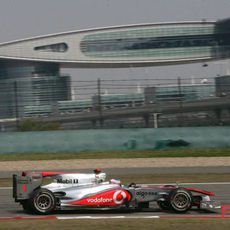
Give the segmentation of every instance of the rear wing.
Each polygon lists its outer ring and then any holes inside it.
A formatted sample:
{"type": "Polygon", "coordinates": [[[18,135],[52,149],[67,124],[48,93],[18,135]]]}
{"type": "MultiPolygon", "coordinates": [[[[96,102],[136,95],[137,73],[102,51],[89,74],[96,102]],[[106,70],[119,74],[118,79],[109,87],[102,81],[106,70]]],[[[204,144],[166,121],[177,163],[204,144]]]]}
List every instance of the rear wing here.
{"type": "Polygon", "coordinates": [[[13,198],[14,198],[16,202],[20,202],[20,201],[29,199],[32,192],[36,189],[41,186],[43,177],[41,173],[34,173],[27,176],[25,175],[18,175],[14,174],[13,177],[13,198]]]}

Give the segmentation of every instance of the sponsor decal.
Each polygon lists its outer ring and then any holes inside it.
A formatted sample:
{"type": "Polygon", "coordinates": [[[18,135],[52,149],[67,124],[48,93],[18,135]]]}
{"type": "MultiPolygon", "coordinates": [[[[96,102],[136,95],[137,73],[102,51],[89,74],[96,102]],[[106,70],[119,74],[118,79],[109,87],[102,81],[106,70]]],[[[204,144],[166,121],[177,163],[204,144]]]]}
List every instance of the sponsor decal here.
{"type": "Polygon", "coordinates": [[[17,182],[19,184],[30,184],[31,183],[31,179],[27,178],[24,178],[20,177],[17,182]]]}
{"type": "Polygon", "coordinates": [[[114,202],[116,204],[122,204],[127,197],[126,193],[124,191],[120,190],[119,190],[114,193],[112,198],[99,197],[87,199],[88,202],[91,203],[109,203],[114,202]]]}
{"type": "Polygon", "coordinates": [[[113,199],[116,204],[122,204],[127,197],[127,196],[125,192],[121,190],[119,190],[115,192],[113,196],[113,199]]]}
{"type": "Polygon", "coordinates": [[[57,183],[68,184],[77,184],[78,183],[78,179],[63,179],[59,178],[61,179],[57,179],[57,183]]]}
{"type": "Polygon", "coordinates": [[[147,197],[148,196],[156,196],[157,194],[157,192],[145,191],[138,191],[137,193],[136,191],[136,196],[139,196],[143,198],[143,199],[147,197]]]}
{"type": "Polygon", "coordinates": [[[98,194],[84,199],[75,201],[70,203],[70,204],[75,205],[80,205],[97,206],[118,206],[124,204],[125,201],[129,201],[131,198],[130,194],[127,191],[123,190],[114,190],[110,191],[98,194]]]}
{"type": "Polygon", "coordinates": [[[90,203],[109,203],[113,201],[113,199],[109,198],[102,198],[104,197],[97,198],[97,197],[93,199],[88,199],[86,200],[90,203]]]}
{"type": "Polygon", "coordinates": [[[23,191],[26,192],[27,191],[27,187],[25,183],[22,187],[23,191]]]}

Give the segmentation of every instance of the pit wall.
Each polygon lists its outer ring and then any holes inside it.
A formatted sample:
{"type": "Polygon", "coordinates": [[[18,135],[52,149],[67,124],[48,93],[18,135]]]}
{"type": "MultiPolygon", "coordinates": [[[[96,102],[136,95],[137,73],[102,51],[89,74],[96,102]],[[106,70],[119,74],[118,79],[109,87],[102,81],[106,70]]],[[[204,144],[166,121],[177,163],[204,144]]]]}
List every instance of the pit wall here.
{"type": "Polygon", "coordinates": [[[223,148],[230,147],[230,127],[195,127],[193,128],[175,128],[143,129],[122,129],[86,130],[60,131],[28,132],[4,132],[0,133],[0,154],[7,153],[29,153],[52,152],[71,152],[94,151],[126,150],[140,150],[159,149],[182,148],[223,148]]]}

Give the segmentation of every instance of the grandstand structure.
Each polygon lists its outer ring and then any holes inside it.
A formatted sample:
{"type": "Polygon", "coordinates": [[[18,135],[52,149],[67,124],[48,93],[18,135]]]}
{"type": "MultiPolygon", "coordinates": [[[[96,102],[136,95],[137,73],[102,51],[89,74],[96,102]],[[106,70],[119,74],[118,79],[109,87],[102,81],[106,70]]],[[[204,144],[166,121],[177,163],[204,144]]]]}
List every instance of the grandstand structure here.
{"type": "Polygon", "coordinates": [[[31,111],[35,113],[47,108],[58,105],[66,107],[75,105],[80,106],[81,102],[71,102],[71,85],[70,76],[63,76],[60,71],[61,68],[104,68],[150,66],[159,66],[190,63],[226,59],[230,58],[230,18],[218,21],[178,22],[160,23],[136,25],[119,26],[106,28],[100,28],[54,34],[9,42],[0,44],[0,118],[23,117],[31,111]]]}
{"type": "Polygon", "coordinates": [[[178,85],[163,85],[143,88],[143,92],[130,93],[122,94],[100,94],[100,105],[98,95],[94,95],[89,99],[58,101],[54,112],[54,108],[52,105],[40,106],[27,106],[25,112],[24,117],[48,116],[57,112],[56,116],[57,115],[65,115],[72,114],[80,112],[92,112],[98,110],[99,105],[101,109],[106,110],[124,108],[131,108],[143,106],[151,104],[155,104],[159,102],[175,102],[182,101],[187,102],[191,101],[192,102],[201,100],[214,98],[216,95],[216,88],[215,83],[199,84],[184,84],[180,86],[180,90],[178,89],[178,85]]]}

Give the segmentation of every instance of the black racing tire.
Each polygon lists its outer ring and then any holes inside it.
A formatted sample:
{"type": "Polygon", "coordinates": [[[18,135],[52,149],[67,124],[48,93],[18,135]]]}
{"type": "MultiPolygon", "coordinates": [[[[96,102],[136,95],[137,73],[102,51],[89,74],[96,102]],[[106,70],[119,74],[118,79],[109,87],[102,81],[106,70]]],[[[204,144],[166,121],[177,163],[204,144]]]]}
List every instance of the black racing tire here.
{"type": "Polygon", "coordinates": [[[172,190],[170,194],[169,195],[169,202],[172,209],[173,210],[180,213],[186,212],[192,207],[193,201],[192,195],[191,192],[183,188],[177,188],[179,189],[172,190]]]}
{"type": "Polygon", "coordinates": [[[171,210],[171,207],[169,202],[167,201],[157,201],[158,206],[163,210],[171,210]]]}
{"type": "Polygon", "coordinates": [[[32,212],[38,214],[42,215],[46,215],[52,213],[56,208],[56,199],[52,192],[46,189],[41,189],[43,188],[36,190],[32,195],[29,201],[29,205],[31,209],[32,212]]]}
{"type": "Polygon", "coordinates": [[[21,202],[22,208],[23,206],[23,210],[27,213],[31,213],[32,212],[29,200],[25,200],[21,202]]]}

